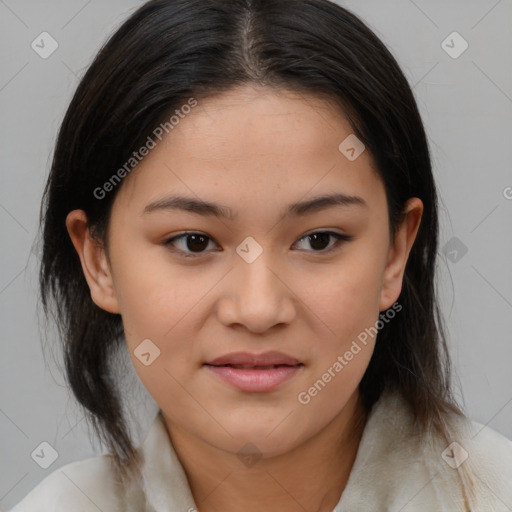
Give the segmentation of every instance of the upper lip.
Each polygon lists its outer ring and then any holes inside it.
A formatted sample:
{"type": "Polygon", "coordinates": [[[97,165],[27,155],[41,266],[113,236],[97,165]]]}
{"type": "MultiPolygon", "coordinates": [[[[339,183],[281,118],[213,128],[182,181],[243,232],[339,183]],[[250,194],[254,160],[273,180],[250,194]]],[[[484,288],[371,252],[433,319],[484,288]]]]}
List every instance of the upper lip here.
{"type": "Polygon", "coordinates": [[[302,364],[299,360],[278,351],[271,351],[259,354],[253,354],[246,352],[235,352],[223,355],[205,363],[214,366],[231,365],[260,366],[283,365],[295,366],[296,365],[302,364]]]}

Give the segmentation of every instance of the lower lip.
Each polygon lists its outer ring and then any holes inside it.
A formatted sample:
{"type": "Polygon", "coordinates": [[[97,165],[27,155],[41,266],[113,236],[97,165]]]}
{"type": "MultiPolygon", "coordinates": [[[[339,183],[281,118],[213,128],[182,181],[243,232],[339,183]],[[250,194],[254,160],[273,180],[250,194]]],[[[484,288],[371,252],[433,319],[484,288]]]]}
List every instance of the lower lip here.
{"type": "Polygon", "coordinates": [[[303,365],[291,366],[279,366],[273,369],[240,369],[227,366],[218,366],[204,365],[226,382],[242,391],[253,392],[264,392],[273,390],[296,374],[303,365]]]}

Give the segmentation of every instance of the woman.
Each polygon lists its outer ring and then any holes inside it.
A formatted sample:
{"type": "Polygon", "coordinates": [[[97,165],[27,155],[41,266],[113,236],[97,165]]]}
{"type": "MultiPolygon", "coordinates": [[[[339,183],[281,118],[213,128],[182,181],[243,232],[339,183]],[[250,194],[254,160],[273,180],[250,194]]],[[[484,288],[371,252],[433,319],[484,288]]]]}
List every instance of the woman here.
{"type": "Polygon", "coordinates": [[[512,508],[512,442],[466,417],[454,400],[450,388],[449,360],[434,285],[438,235],[437,198],[425,133],[411,89],[396,62],[380,40],[355,15],[327,0],[153,0],[142,5],[111,37],[83,77],[63,121],[44,198],[42,215],[44,242],[40,284],[45,310],[55,310],[64,342],[67,375],[72,391],[111,454],[65,465],[41,482],[13,511],[46,510],[258,511],[505,510],[512,508]],[[116,354],[126,346],[138,376],[160,409],[143,444],[135,448],[128,433],[121,389],[115,386],[116,354]]]}

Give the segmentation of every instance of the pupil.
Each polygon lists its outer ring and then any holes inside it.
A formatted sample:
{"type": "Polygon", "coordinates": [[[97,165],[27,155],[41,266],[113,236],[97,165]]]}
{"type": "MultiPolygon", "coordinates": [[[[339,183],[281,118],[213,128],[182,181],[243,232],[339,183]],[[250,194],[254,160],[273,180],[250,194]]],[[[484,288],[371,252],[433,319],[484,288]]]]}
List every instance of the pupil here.
{"type": "Polygon", "coordinates": [[[200,251],[206,248],[207,244],[206,237],[202,235],[188,235],[187,240],[187,249],[192,250],[190,251],[196,250],[196,249],[200,251]],[[190,242],[192,239],[192,243],[190,242]]]}
{"type": "Polygon", "coordinates": [[[311,247],[317,249],[325,249],[325,247],[319,247],[314,244],[319,241],[320,241],[320,245],[328,245],[330,235],[326,233],[315,233],[317,234],[309,235],[311,247]]]}

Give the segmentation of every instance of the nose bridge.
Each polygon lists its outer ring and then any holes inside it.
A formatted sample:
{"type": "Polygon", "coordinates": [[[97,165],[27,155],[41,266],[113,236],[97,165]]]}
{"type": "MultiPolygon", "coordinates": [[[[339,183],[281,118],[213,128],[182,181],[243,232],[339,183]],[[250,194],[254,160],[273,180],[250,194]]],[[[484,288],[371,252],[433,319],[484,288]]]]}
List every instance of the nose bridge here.
{"type": "Polygon", "coordinates": [[[242,259],[235,264],[235,273],[237,277],[237,281],[244,290],[248,293],[254,292],[258,294],[263,293],[272,294],[277,285],[275,276],[276,270],[271,270],[274,262],[271,257],[270,251],[265,251],[253,261],[249,262],[242,259]]]}
{"type": "Polygon", "coordinates": [[[269,249],[265,249],[253,239],[244,241],[237,249],[239,258],[235,260],[235,279],[237,283],[237,290],[241,291],[241,296],[256,300],[261,299],[263,294],[267,299],[267,303],[275,299],[276,288],[280,288],[276,282],[275,270],[271,271],[272,266],[276,266],[269,249]]]}
{"type": "Polygon", "coordinates": [[[252,330],[264,330],[277,323],[289,322],[293,313],[293,306],[290,300],[290,290],[282,283],[286,280],[279,276],[279,270],[271,251],[263,248],[260,244],[253,239],[246,239],[235,249],[238,254],[234,261],[234,267],[232,275],[232,310],[234,314],[232,321],[243,324],[252,330]]]}

